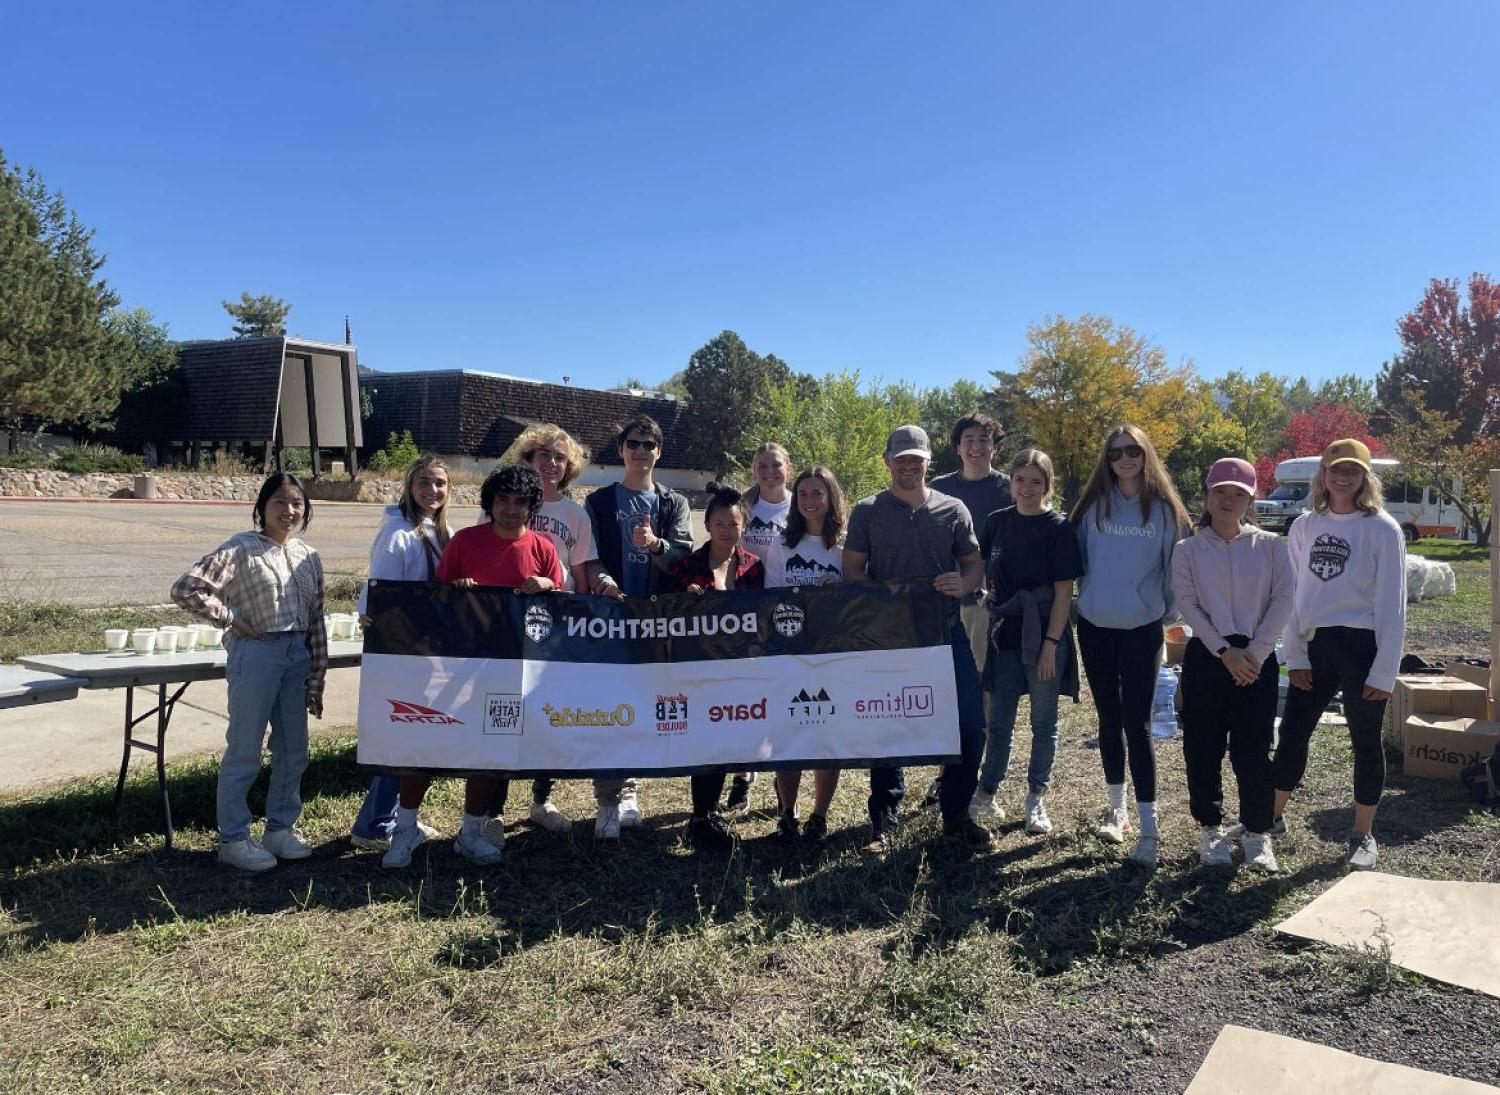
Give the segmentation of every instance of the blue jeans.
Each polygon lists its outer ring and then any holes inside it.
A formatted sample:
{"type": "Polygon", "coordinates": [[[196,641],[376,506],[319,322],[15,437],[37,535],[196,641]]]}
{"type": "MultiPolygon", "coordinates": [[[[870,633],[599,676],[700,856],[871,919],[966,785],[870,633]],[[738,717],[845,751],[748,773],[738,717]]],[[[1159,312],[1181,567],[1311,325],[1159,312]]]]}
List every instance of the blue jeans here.
{"type": "MultiPolygon", "coordinates": [[[[950,633],[959,720],[960,762],[943,766],[941,774],[940,807],[944,821],[961,821],[966,815],[967,806],[977,784],[978,770],[985,740],[984,731],[983,692],[969,639],[956,615],[950,633]]],[[[872,820],[883,813],[895,813],[905,793],[904,771],[895,767],[873,767],[870,771],[870,792],[867,805],[872,820]]]]}
{"type": "Polygon", "coordinates": [[[369,839],[385,839],[390,837],[395,827],[395,820],[401,777],[387,774],[378,774],[372,777],[370,786],[352,828],[353,835],[369,839]]]}
{"type": "Polygon", "coordinates": [[[259,641],[233,637],[226,664],[229,722],[217,783],[217,823],[221,843],[246,839],[252,818],[246,798],[259,773],[266,726],[270,726],[271,777],[266,802],[266,832],[293,828],[301,813],[300,780],[308,764],[308,720],[305,697],[311,657],[303,631],[276,632],[259,641]]]}
{"type": "Polygon", "coordinates": [[[1046,681],[1037,681],[1033,667],[1023,665],[1020,650],[990,650],[989,667],[995,684],[989,695],[988,726],[988,745],[979,780],[979,787],[988,794],[996,791],[1008,771],[1019,701],[1023,690],[1029,693],[1032,740],[1027,776],[1030,792],[1041,796],[1048,789],[1057,752],[1060,671],[1046,681]]]}

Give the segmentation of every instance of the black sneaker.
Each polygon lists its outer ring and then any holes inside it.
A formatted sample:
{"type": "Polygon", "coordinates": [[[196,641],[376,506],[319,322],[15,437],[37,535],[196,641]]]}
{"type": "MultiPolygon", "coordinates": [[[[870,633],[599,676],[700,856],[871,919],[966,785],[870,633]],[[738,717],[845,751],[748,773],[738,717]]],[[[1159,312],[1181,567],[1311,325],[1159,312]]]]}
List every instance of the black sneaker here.
{"type": "Polygon", "coordinates": [[[790,811],[785,811],[779,814],[777,826],[777,836],[786,840],[795,840],[799,834],[799,823],[794,813],[790,811]]]}
{"type": "Polygon", "coordinates": [[[942,782],[942,777],[940,773],[933,780],[925,794],[921,806],[922,810],[934,810],[939,808],[942,782]]]}
{"type": "Polygon", "coordinates": [[[944,822],[943,830],[945,838],[959,841],[973,851],[988,851],[994,848],[994,839],[989,830],[978,824],[971,818],[966,816],[959,820],[944,822]]]}
{"type": "Polygon", "coordinates": [[[722,812],[726,815],[740,816],[748,811],[750,789],[755,776],[751,775],[735,775],[732,780],[731,787],[722,812]]]}
{"type": "Polygon", "coordinates": [[[733,847],[735,839],[731,828],[721,816],[716,814],[701,818],[694,817],[690,822],[688,832],[689,843],[696,849],[707,851],[728,851],[733,847]]]}
{"type": "Polygon", "coordinates": [[[811,813],[802,826],[802,838],[809,843],[822,844],[826,842],[828,835],[828,829],[826,817],[822,814],[811,813]]]}

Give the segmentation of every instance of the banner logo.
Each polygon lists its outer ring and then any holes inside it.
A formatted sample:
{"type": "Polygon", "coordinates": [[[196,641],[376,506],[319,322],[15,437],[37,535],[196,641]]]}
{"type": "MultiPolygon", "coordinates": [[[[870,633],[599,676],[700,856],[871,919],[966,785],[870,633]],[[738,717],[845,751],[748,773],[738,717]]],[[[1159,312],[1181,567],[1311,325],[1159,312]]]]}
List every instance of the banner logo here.
{"type": "Polygon", "coordinates": [[[388,700],[392,707],[392,711],[389,717],[391,722],[437,725],[463,725],[462,721],[443,711],[408,701],[388,700]]]}
{"type": "Polygon", "coordinates": [[[815,693],[810,694],[806,688],[799,691],[791,700],[788,707],[789,715],[802,724],[819,723],[836,714],[836,707],[825,688],[819,687],[815,693]]]}
{"type": "Polygon", "coordinates": [[[708,713],[710,721],[716,723],[723,721],[764,721],[767,717],[767,701],[764,697],[757,701],[747,704],[746,703],[710,706],[708,713]]]}
{"type": "Polygon", "coordinates": [[[787,603],[777,604],[773,612],[772,619],[776,631],[785,637],[792,638],[802,632],[805,618],[803,609],[798,605],[787,603]]]}
{"type": "Polygon", "coordinates": [[[524,619],[524,629],[527,636],[535,643],[541,643],[550,635],[554,623],[552,615],[545,607],[539,604],[534,604],[527,608],[524,619]]]}
{"type": "Polygon", "coordinates": [[[516,693],[487,693],[485,699],[485,715],[484,734],[519,735],[523,734],[524,714],[523,697],[516,693]]]}
{"type": "Polygon", "coordinates": [[[658,694],[656,698],[655,711],[657,731],[661,733],[680,733],[688,730],[688,697],[680,693],[675,695],[658,694]]]}
{"type": "Polygon", "coordinates": [[[608,727],[633,725],[635,718],[634,708],[628,704],[621,704],[611,709],[575,707],[556,708],[547,703],[542,709],[548,717],[549,725],[553,727],[608,727]]]}
{"type": "Polygon", "coordinates": [[[854,702],[854,715],[859,719],[912,718],[930,717],[934,711],[934,694],[931,686],[905,686],[898,690],[890,690],[879,696],[857,698],[854,702]]]}

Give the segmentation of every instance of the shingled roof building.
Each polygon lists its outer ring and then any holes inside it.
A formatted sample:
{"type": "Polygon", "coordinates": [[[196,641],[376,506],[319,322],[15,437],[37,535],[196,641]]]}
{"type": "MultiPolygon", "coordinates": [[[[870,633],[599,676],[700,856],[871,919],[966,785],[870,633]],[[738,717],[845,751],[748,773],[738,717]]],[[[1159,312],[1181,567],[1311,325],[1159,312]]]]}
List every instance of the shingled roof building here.
{"type": "Polygon", "coordinates": [[[194,461],[204,445],[251,446],[262,448],[267,468],[278,461],[283,447],[310,448],[314,475],[321,473],[323,449],[339,450],[348,467],[355,466],[356,450],[363,442],[359,411],[357,350],[355,346],[279,336],[273,337],[183,342],[177,350],[184,397],[181,415],[176,419],[166,440],[185,443],[194,461]]]}
{"type": "Polygon", "coordinates": [[[701,489],[712,477],[708,471],[689,467],[684,461],[689,406],[679,401],[549,383],[468,370],[381,373],[365,370],[358,383],[373,404],[373,413],[365,424],[371,448],[383,444],[390,434],[408,430],[420,449],[441,454],[453,469],[487,472],[528,424],[555,423],[568,431],[591,453],[591,463],[578,478],[581,485],[611,483],[621,478],[621,463],[614,441],[619,425],[637,414],[647,414],[659,422],[664,432],[663,454],[654,478],[676,489],[701,489]]]}

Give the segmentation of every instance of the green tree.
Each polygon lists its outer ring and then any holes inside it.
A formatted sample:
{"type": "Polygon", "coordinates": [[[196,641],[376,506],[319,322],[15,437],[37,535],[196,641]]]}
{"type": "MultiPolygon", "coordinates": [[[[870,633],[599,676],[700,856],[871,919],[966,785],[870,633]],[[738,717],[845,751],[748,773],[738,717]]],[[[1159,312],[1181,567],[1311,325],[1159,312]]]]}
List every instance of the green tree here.
{"type": "Polygon", "coordinates": [[[1243,447],[1244,425],[1229,416],[1221,407],[1222,395],[1217,385],[1200,380],[1192,385],[1181,413],[1181,438],[1164,457],[1165,465],[1185,503],[1195,508],[1204,496],[1203,484],[1209,469],[1215,461],[1225,456],[1246,455],[1243,447]]]}
{"type": "Polygon", "coordinates": [[[1352,374],[1339,374],[1322,382],[1318,387],[1313,400],[1313,404],[1340,404],[1349,406],[1359,413],[1367,415],[1376,410],[1378,403],[1374,381],[1352,374]]]}
{"type": "Polygon", "coordinates": [[[766,404],[773,437],[787,448],[798,470],[820,463],[833,469],[851,503],[886,486],[889,478],[882,458],[888,434],[897,426],[917,421],[920,406],[914,393],[904,385],[863,384],[858,371],[843,371],[826,375],[810,387],[803,378],[789,377],[773,385],[766,404]]]}
{"type": "Polygon", "coordinates": [[[694,353],[683,375],[683,386],[693,406],[686,455],[690,463],[722,475],[746,466],[757,445],[768,438],[787,443],[766,428],[771,421],[768,402],[772,388],[792,380],[803,393],[816,392],[816,382],[810,377],[795,375],[789,366],[772,354],[762,355],[751,349],[736,333],[726,330],[694,353]]]}
{"type": "Polygon", "coordinates": [[[183,387],[179,371],[176,345],[170,338],[166,325],[158,323],[146,308],[116,309],[106,317],[106,327],[115,341],[121,359],[122,389],[120,404],[115,416],[115,431],[122,436],[138,442],[163,440],[180,411],[183,387]]]}
{"type": "Polygon", "coordinates": [[[1002,428],[1001,453],[1009,443],[1014,424],[1005,419],[1003,409],[994,394],[973,381],[961,378],[947,388],[937,387],[922,390],[917,394],[918,412],[917,423],[929,432],[934,447],[933,474],[942,474],[956,470],[961,466],[961,460],[949,442],[952,429],[958,420],[977,410],[997,419],[1002,428]]]}
{"type": "Polygon", "coordinates": [[[1483,435],[1459,442],[1465,426],[1456,414],[1427,407],[1420,389],[1408,389],[1404,402],[1405,414],[1390,418],[1388,431],[1381,439],[1390,452],[1401,460],[1406,477],[1419,486],[1431,486],[1439,496],[1457,509],[1481,546],[1489,544],[1492,516],[1488,469],[1500,466],[1500,438],[1483,435]]]}
{"type": "Polygon", "coordinates": [[[240,302],[221,301],[222,306],[234,321],[232,329],[236,338],[248,338],[286,335],[285,320],[293,306],[271,295],[252,296],[246,291],[242,291],[240,302]]]}
{"type": "Polygon", "coordinates": [[[119,299],[98,274],[105,259],[92,248],[93,231],[83,226],[58,193],[49,189],[35,171],[11,167],[0,154],[0,423],[7,431],[10,451],[16,449],[21,428],[51,421],[97,422],[106,419],[118,403],[121,381],[120,349],[104,321],[119,299]]]}
{"type": "Polygon", "coordinates": [[[1287,384],[1283,379],[1265,371],[1254,376],[1238,371],[1232,371],[1212,383],[1212,392],[1218,397],[1224,417],[1237,428],[1238,433],[1230,449],[1219,455],[1235,455],[1252,459],[1261,454],[1274,450],[1289,416],[1286,407],[1287,384]]]}

